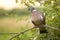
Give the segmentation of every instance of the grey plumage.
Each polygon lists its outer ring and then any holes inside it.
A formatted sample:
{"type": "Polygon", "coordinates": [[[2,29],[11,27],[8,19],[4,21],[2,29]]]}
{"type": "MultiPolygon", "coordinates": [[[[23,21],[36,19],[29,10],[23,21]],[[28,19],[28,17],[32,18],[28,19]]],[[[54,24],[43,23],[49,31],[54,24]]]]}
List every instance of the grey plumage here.
{"type": "Polygon", "coordinates": [[[35,8],[31,6],[29,6],[28,10],[32,12],[34,9],[35,11],[35,8]]]}
{"type": "Polygon", "coordinates": [[[35,8],[31,6],[28,8],[31,12],[31,20],[34,25],[34,26],[39,27],[40,33],[47,33],[47,31],[45,27],[43,26],[46,24],[45,21],[45,17],[43,13],[39,11],[35,10],[35,8]]]}

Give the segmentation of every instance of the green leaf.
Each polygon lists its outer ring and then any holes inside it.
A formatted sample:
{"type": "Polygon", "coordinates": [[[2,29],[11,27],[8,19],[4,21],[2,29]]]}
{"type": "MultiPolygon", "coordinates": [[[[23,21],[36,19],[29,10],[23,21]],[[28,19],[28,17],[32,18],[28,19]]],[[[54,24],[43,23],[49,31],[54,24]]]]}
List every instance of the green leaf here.
{"type": "Polygon", "coordinates": [[[16,3],[18,3],[18,0],[16,0],[16,3]]]}

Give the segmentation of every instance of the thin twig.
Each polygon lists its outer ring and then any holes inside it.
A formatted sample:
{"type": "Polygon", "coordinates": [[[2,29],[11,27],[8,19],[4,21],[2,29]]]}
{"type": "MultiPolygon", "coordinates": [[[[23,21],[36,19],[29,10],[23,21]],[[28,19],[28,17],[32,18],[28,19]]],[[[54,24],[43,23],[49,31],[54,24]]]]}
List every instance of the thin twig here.
{"type": "Polygon", "coordinates": [[[9,40],[11,40],[16,37],[26,32],[35,28],[37,27],[33,27],[33,28],[28,29],[17,34],[10,38],[9,40]]]}
{"type": "Polygon", "coordinates": [[[48,28],[58,31],[60,31],[60,29],[59,28],[55,28],[51,26],[45,25],[46,28],[48,28]]]}
{"type": "Polygon", "coordinates": [[[6,34],[10,35],[8,34],[18,34],[16,31],[16,33],[4,32],[0,32],[0,35],[6,34]]]}
{"type": "MultiPolygon", "coordinates": [[[[18,33],[9,39],[10,40],[11,40],[16,37],[26,32],[35,28],[37,27],[33,27],[33,28],[28,29],[22,32],[18,33]]],[[[49,28],[55,30],[60,31],[60,29],[56,28],[46,25],[43,27],[49,28]]]]}

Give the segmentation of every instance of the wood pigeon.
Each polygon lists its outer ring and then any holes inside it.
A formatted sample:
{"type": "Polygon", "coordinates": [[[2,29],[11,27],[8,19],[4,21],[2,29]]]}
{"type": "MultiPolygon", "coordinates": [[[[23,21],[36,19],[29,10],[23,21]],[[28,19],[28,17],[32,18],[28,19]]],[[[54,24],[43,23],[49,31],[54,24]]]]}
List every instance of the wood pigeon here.
{"type": "Polygon", "coordinates": [[[34,26],[39,28],[40,33],[47,33],[47,31],[45,27],[43,26],[46,24],[45,21],[45,17],[43,13],[37,10],[35,10],[35,8],[31,6],[30,5],[28,9],[31,13],[31,20],[34,25],[34,26]]]}

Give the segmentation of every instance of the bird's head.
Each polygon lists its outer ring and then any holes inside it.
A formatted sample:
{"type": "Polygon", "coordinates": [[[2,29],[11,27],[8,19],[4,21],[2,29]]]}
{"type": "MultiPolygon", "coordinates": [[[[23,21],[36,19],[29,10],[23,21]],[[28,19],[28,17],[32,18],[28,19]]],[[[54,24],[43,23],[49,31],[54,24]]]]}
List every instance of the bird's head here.
{"type": "Polygon", "coordinates": [[[31,6],[27,9],[32,12],[34,9],[35,11],[35,8],[31,6]]]}

